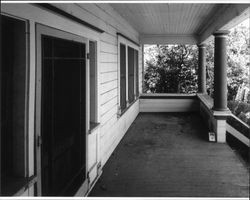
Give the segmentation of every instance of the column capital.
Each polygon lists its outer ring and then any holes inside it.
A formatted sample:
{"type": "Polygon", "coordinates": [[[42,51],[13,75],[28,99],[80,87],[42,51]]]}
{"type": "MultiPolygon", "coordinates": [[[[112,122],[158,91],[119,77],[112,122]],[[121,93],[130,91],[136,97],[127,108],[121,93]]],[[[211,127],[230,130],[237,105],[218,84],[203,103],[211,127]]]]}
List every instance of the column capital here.
{"type": "Polygon", "coordinates": [[[220,36],[218,37],[222,36],[226,36],[231,32],[227,30],[219,30],[214,32],[213,33],[213,34],[215,37],[220,36]]]}
{"type": "Polygon", "coordinates": [[[197,44],[198,48],[206,48],[207,45],[204,43],[200,43],[202,44],[197,44]]]}

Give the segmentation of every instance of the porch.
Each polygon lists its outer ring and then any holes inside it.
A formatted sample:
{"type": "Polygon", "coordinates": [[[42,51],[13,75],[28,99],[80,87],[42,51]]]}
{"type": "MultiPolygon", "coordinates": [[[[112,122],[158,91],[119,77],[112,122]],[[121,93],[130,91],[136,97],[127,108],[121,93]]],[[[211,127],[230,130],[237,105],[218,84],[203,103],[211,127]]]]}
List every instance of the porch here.
{"type": "Polygon", "coordinates": [[[6,26],[4,36],[3,54],[2,58],[8,58],[0,68],[1,86],[0,90],[1,126],[6,120],[10,126],[0,129],[1,157],[0,177],[6,176],[12,183],[7,185],[0,179],[0,196],[87,196],[172,196],[222,196],[249,197],[249,172],[239,158],[226,143],[226,136],[228,131],[249,149],[249,126],[242,124],[232,116],[227,107],[226,94],[226,40],[228,29],[249,16],[249,4],[194,4],[164,3],[160,4],[54,3],[47,4],[9,3],[1,3],[1,16],[5,17],[6,26]],[[198,45],[199,53],[198,86],[198,94],[161,94],[151,95],[143,94],[144,66],[144,48],[145,44],[185,44],[198,45]],[[215,90],[214,103],[206,93],[206,81],[205,44],[211,39],[215,38],[214,86],[215,90]],[[209,143],[208,138],[208,131],[213,133],[217,143],[209,143]],[[237,123],[236,127],[226,121],[230,118],[237,123]],[[54,76],[54,67],[58,66],[58,76],[54,76]],[[20,176],[23,182],[16,182],[20,176]],[[14,42],[13,38],[21,42],[14,42]],[[58,48],[53,48],[56,43],[58,48]]]}
{"type": "Polygon", "coordinates": [[[198,113],[194,112],[182,113],[140,113],[129,129],[104,167],[102,175],[92,190],[89,196],[98,196],[149,197],[232,197],[248,197],[249,193],[249,173],[246,165],[236,153],[226,144],[212,143],[208,141],[208,129],[198,113]]]}

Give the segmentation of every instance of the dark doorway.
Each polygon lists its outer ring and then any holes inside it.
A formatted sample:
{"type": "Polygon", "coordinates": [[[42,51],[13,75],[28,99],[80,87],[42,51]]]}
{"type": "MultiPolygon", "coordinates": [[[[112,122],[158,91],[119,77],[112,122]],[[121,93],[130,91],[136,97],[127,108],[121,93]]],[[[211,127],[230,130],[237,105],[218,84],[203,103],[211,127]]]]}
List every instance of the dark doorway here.
{"type": "Polygon", "coordinates": [[[73,196],[77,190],[86,178],[86,101],[86,44],[68,40],[42,35],[41,40],[42,60],[42,93],[41,128],[42,146],[41,150],[42,190],[42,195],[47,196],[73,196]]]}
{"type": "Polygon", "coordinates": [[[16,194],[26,183],[27,170],[27,166],[25,166],[26,158],[26,138],[25,134],[26,102],[26,71],[26,22],[8,16],[0,15],[1,19],[1,49],[0,82],[0,112],[1,110],[0,119],[0,148],[1,154],[0,159],[1,163],[0,178],[0,196],[8,196],[16,194]]]}

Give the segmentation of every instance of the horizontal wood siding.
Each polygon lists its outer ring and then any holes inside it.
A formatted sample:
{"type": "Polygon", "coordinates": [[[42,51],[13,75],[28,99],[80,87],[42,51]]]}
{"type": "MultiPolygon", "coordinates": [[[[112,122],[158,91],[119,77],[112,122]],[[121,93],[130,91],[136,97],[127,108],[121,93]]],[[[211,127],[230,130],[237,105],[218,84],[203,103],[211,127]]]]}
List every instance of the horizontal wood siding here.
{"type": "MultiPolygon", "coordinates": [[[[31,39],[30,46],[31,51],[30,54],[30,92],[31,92],[29,104],[30,104],[29,135],[31,139],[29,146],[34,146],[34,141],[33,137],[34,133],[34,123],[35,81],[35,26],[37,22],[63,31],[78,35],[92,40],[97,41],[98,77],[98,122],[101,124],[89,135],[88,144],[88,167],[92,183],[97,176],[97,165],[101,163],[101,167],[103,166],[139,112],[139,101],[135,102],[126,112],[122,117],[118,118],[117,114],[118,110],[118,79],[118,41],[117,32],[121,33],[139,43],[139,34],[135,29],[108,4],[81,3],[79,4],[64,4],[52,3],[52,5],[82,20],[103,30],[105,33],[98,33],[80,24],[49,11],[34,4],[2,4],[1,12],[30,21],[30,35],[31,39]]],[[[33,173],[34,158],[30,156],[30,169],[33,173]]]]}
{"type": "MultiPolygon", "coordinates": [[[[120,87],[118,84],[118,42],[116,33],[120,32],[137,42],[139,35],[113,8],[106,4],[83,4],[85,3],[73,5],[61,4],[60,5],[54,4],[52,5],[58,6],[62,9],[74,14],[88,22],[104,30],[104,34],[100,34],[99,63],[99,74],[98,79],[99,83],[100,105],[99,109],[100,117],[100,126],[99,130],[100,138],[100,160],[102,165],[104,165],[109,156],[132,122],[132,120],[128,121],[127,117],[133,119],[138,114],[139,104],[132,105],[134,107],[138,107],[133,113],[133,117],[130,117],[128,113],[124,117],[117,119],[118,105],[118,87],[120,87]],[[119,131],[117,129],[119,123],[119,131]]],[[[89,160],[93,163],[93,157],[89,160]]]]}
{"type": "Polygon", "coordinates": [[[198,111],[199,109],[199,103],[197,99],[140,99],[140,112],[183,112],[198,111]]]}

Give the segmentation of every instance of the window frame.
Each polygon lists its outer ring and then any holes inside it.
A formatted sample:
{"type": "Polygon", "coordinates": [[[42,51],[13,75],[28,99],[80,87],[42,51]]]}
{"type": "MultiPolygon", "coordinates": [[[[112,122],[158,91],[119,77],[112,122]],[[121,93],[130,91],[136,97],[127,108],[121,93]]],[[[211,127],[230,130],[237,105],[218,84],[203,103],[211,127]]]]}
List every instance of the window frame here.
{"type": "Polygon", "coordinates": [[[93,49],[95,50],[94,55],[95,59],[94,73],[95,77],[94,78],[94,106],[93,104],[94,110],[94,119],[95,120],[91,121],[91,116],[89,116],[89,134],[91,134],[100,124],[98,114],[98,41],[90,39],[89,40],[89,44],[88,57],[87,62],[89,62],[89,104],[90,102],[89,109],[89,115],[91,115],[91,104],[92,102],[90,98],[91,98],[91,77],[91,55],[90,53],[91,49],[90,45],[91,41],[93,43],[95,48],[93,49]],[[91,126],[91,122],[92,124],[94,126],[91,126]]]}
{"type": "Polygon", "coordinates": [[[117,35],[118,43],[118,112],[117,116],[118,118],[124,114],[129,108],[135,102],[139,99],[139,92],[137,97],[136,93],[136,86],[140,84],[135,83],[138,81],[139,81],[139,54],[140,47],[133,43],[127,39],[120,35],[117,35]],[[121,104],[120,106],[121,98],[120,91],[121,91],[120,72],[121,72],[120,53],[120,44],[125,45],[126,58],[126,108],[123,110],[121,110],[121,104]],[[134,51],[134,65],[135,67],[135,62],[137,62],[138,73],[136,73],[136,69],[134,66],[134,100],[130,103],[129,104],[128,95],[128,47],[132,48],[134,51]],[[139,52],[138,53],[138,57],[136,60],[135,57],[135,51],[139,52]]]}
{"type": "MultiPolygon", "coordinates": [[[[41,96],[42,92],[41,88],[42,88],[41,82],[42,74],[42,65],[41,61],[42,57],[41,52],[41,39],[42,35],[46,35],[67,40],[74,41],[86,44],[86,56],[89,52],[89,41],[90,39],[84,36],[77,35],[73,33],[67,32],[66,31],[45,25],[35,22],[36,46],[36,68],[37,66],[36,73],[36,88],[35,107],[36,111],[35,112],[35,118],[36,146],[35,150],[36,158],[36,165],[37,185],[36,192],[38,196],[42,196],[42,189],[41,166],[41,158],[42,154],[41,149],[41,144],[38,143],[43,142],[38,138],[41,138],[41,96]]],[[[88,178],[87,180],[88,172],[88,145],[89,123],[89,111],[90,113],[89,104],[90,106],[89,99],[89,59],[86,59],[86,72],[85,76],[86,80],[85,79],[86,89],[86,97],[85,99],[86,103],[85,107],[86,111],[85,116],[85,143],[85,159],[86,157],[85,164],[86,168],[85,171],[85,175],[86,179],[82,184],[81,188],[83,188],[82,192],[84,193],[87,192],[88,184],[88,178]]]]}

